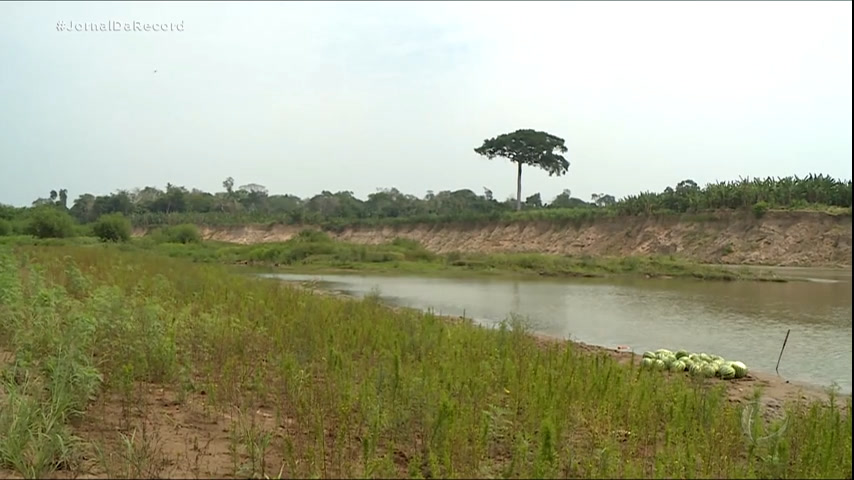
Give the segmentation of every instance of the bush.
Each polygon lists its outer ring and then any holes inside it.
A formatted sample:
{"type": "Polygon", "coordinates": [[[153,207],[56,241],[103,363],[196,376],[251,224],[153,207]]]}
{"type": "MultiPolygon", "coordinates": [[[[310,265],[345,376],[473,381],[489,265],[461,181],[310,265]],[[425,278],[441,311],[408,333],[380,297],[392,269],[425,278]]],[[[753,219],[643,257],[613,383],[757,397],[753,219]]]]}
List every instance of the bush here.
{"type": "Polygon", "coordinates": [[[753,207],[753,212],[757,219],[763,217],[769,208],[769,203],[762,201],[758,201],[760,202],[755,203],[753,207]]]}
{"type": "Polygon", "coordinates": [[[12,233],[12,226],[10,222],[4,219],[0,218],[0,236],[4,236],[11,235],[12,233]]]}
{"type": "Polygon", "coordinates": [[[102,215],[95,223],[92,228],[93,233],[102,241],[107,242],[126,242],[130,239],[132,231],[130,221],[120,213],[114,213],[112,214],[102,215]]]}
{"type": "Polygon", "coordinates": [[[201,243],[201,235],[197,227],[192,224],[183,224],[175,226],[167,227],[155,231],[152,236],[156,243],[178,243],[182,244],[201,243]]]}
{"type": "Polygon", "coordinates": [[[306,243],[328,243],[332,241],[331,237],[326,233],[322,231],[318,230],[310,229],[304,229],[299,232],[292,240],[293,242],[306,243]]]}
{"type": "Polygon", "coordinates": [[[74,236],[75,220],[67,213],[51,206],[37,208],[33,211],[26,229],[25,233],[40,238],[65,238],[74,236]]]}

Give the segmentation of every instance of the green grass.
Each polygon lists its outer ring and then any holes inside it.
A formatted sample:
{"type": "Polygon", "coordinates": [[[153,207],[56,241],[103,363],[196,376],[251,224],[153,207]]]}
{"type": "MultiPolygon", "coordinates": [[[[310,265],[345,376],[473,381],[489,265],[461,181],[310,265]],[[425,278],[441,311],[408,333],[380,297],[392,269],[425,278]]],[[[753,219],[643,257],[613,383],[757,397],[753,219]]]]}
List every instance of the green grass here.
{"type": "MultiPolygon", "coordinates": [[[[205,401],[212,411],[252,411],[264,404],[295,425],[286,435],[237,419],[232,427],[236,466],[215,476],[470,478],[485,477],[658,478],[851,478],[851,411],[817,404],[787,404],[785,424],[727,401],[723,383],[664,375],[616,363],[611,357],[586,354],[567,342],[544,345],[528,335],[521,320],[512,318],[493,331],[415,311],[393,311],[372,298],[361,300],[329,298],[277,282],[234,274],[225,266],[195,264],[134,247],[75,245],[62,246],[20,245],[0,248],[0,349],[14,355],[0,381],[0,467],[34,478],[60,468],[74,473],[91,438],[76,437],[75,427],[88,404],[115,395],[134,403],[133,385],[141,382],[174,391],[206,392],[205,401]]],[[[124,442],[126,464],[112,467],[128,475],[147,471],[145,451],[129,433],[124,442]]]]}
{"type": "Polygon", "coordinates": [[[617,257],[566,256],[529,253],[480,254],[476,253],[451,253],[443,255],[434,254],[415,241],[399,238],[385,244],[373,245],[355,244],[331,240],[324,232],[306,230],[287,242],[244,245],[210,242],[183,244],[157,242],[156,237],[139,239],[130,248],[148,249],[173,257],[189,259],[198,262],[239,263],[260,266],[274,266],[283,270],[299,272],[368,272],[382,274],[535,276],[546,277],[602,277],[624,275],[659,277],[686,277],[709,280],[782,280],[772,275],[744,269],[732,269],[696,264],[673,256],[617,257]]]}
{"type": "MultiPolygon", "coordinates": [[[[385,244],[370,245],[333,241],[327,234],[314,230],[305,230],[296,237],[286,242],[242,245],[211,241],[176,242],[157,232],[118,247],[127,251],[150,250],[166,256],[207,263],[245,264],[274,267],[284,271],[312,273],[363,272],[378,274],[398,274],[452,276],[486,275],[493,276],[584,277],[634,276],[691,278],[707,280],[742,280],[787,281],[772,274],[748,269],[736,269],[698,264],[673,256],[592,257],[527,253],[510,253],[488,254],[454,252],[442,255],[432,253],[415,241],[399,238],[385,244]]],[[[40,240],[29,237],[5,237],[0,244],[21,245],[88,245],[103,248],[96,239],[85,237],[40,240]]]]}

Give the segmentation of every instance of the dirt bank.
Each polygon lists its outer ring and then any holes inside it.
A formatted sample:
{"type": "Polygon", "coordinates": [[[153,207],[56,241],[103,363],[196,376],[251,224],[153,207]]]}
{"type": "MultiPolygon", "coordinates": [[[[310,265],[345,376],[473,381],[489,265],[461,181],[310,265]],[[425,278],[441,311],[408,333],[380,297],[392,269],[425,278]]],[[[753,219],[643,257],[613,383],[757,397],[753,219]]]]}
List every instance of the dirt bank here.
{"type": "MultiPolygon", "coordinates": [[[[727,212],[699,217],[629,217],[600,219],[579,225],[546,221],[518,222],[498,222],[475,224],[427,224],[375,227],[351,227],[338,232],[328,232],[336,239],[357,243],[372,244],[384,243],[400,237],[416,240],[434,252],[534,252],[552,254],[611,256],[674,254],[697,262],[729,264],[827,267],[850,266],[852,255],[852,217],[845,215],[835,215],[819,212],[797,212],[771,211],[759,220],[750,213],[727,212]]],[[[204,238],[243,244],[286,241],[306,227],[285,225],[248,225],[237,227],[202,227],[204,238]]],[[[137,236],[145,233],[141,230],[136,230],[137,236]]]]}

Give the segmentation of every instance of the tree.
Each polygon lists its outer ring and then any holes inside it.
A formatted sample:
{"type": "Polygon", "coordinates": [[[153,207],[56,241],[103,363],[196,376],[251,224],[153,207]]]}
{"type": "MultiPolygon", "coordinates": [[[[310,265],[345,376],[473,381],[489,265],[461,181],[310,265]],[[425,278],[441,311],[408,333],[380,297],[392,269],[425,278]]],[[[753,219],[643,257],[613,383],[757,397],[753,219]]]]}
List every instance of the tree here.
{"type": "Polygon", "coordinates": [[[528,129],[521,129],[514,132],[500,135],[494,138],[485,140],[482,146],[474,149],[476,153],[486,157],[491,160],[496,157],[503,157],[517,164],[517,184],[516,209],[520,210],[522,204],[521,183],[522,165],[536,166],[548,172],[550,176],[555,175],[559,176],[566,173],[570,164],[561,154],[568,152],[563,139],[544,132],[528,129]]]}
{"type": "Polygon", "coordinates": [[[74,202],[69,212],[81,223],[85,223],[94,219],[92,214],[96,198],[93,194],[81,194],[74,202]]]}
{"type": "Polygon", "coordinates": [[[69,208],[67,206],[68,196],[67,189],[60,189],[59,191],[58,198],[59,196],[58,205],[65,209],[69,208]]]}
{"type": "Polygon", "coordinates": [[[591,200],[594,205],[601,207],[605,207],[612,206],[616,204],[616,200],[614,196],[607,194],[599,193],[601,194],[595,194],[595,193],[591,195],[591,200]]]}
{"type": "Polygon", "coordinates": [[[525,203],[526,207],[537,208],[542,208],[543,205],[540,193],[535,194],[530,196],[526,198],[525,203]]]}
{"type": "Polygon", "coordinates": [[[268,195],[268,189],[262,185],[251,183],[240,187],[238,191],[241,195],[241,203],[251,211],[255,211],[262,208],[268,195]]]}

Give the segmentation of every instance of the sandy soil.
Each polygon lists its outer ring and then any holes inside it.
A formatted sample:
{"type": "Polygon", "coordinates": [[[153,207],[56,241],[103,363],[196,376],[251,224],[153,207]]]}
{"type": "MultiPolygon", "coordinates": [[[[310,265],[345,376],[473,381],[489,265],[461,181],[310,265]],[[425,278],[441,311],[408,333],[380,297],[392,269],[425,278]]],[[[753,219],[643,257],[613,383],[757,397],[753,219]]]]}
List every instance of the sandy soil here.
{"type": "MultiPolygon", "coordinates": [[[[632,217],[601,219],[581,226],[565,225],[554,222],[499,222],[476,224],[413,225],[390,227],[356,227],[329,233],[334,238],[355,243],[372,244],[384,243],[399,237],[417,240],[430,250],[439,253],[455,251],[488,253],[505,252],[535,252],[551,254],[610,256],[673,254],[698,262],[727,264],[828,267],[850,266],[852,257],[852,217],[843,215],[834,215],[818,212],[796,212],[774,211],[759,219],[748,213],[723,212],[706,221],[681,220],[677,217],[632,217]]],[[[237,227],[201,227],[204,238],[242,244],[286,241],[304,229],[313,227],[282,225],[248,225],[237,227]]],[[[135,235],[144,235],[146,230],[136,229],[135,235]]]]}

